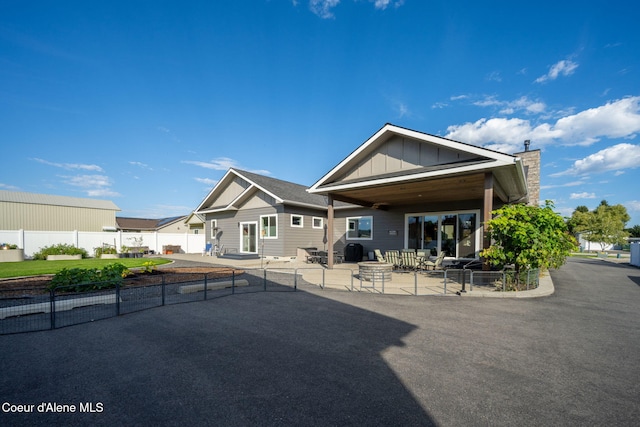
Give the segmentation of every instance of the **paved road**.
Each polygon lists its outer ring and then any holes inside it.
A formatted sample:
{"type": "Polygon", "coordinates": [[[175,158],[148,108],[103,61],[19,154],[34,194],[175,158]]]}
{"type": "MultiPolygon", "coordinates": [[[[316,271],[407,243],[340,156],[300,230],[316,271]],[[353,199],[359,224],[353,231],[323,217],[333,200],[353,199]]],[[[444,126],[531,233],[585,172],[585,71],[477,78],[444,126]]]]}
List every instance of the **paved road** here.
{"type": "Polygon", "coordinates": [[[0,403],[33,405],[36,412],[40,403],[78,405],[91,403],[95,413],[0,413],[0,425],[321,425],[438,425],[445,426],[638,425],[640,389],[640,270],[599,260],[574,259],[554,274],[555,295],[532,300],[395,296],[327,291],[310,288],[298,293],[258,293],[164,307],[64,329],[0,337],[0,403]]]}

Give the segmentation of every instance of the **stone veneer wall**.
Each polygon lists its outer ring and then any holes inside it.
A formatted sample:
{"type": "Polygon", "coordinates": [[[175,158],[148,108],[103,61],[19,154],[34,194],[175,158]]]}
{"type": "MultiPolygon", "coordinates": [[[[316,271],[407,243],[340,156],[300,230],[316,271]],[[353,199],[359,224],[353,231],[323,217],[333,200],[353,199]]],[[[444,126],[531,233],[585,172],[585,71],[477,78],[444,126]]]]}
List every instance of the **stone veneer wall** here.
{"type": "Polygon", "coordinates": [[[540,191],[540,164],[541,154],[540,150],[532,150],[513,154],[522,159],[527,180],[527,185],[529,196],[529,200],[528,204],[535,206],[539,205],[540,191]]]}

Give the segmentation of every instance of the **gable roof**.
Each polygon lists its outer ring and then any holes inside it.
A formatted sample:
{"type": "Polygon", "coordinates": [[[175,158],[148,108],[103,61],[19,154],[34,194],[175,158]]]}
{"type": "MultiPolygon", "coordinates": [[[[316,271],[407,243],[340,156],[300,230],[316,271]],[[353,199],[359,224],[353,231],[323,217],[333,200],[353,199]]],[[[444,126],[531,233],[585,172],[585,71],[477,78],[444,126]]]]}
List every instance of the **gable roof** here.
{"type": "Polygon", "coordinates": [[[120,208],[111,201],[85,198],[81,198],[24,192],[17,192],[5,190],[0,190],[0,201],[17,203],[46,205],[87,208],[106,210],[120,211],[120,208]]]}
{"type": "Polygon", "coordinates": [[[325,197],[321,195],[309,194],[306,186],[238,169],[230,168],[227,172],[211,191],[203,200],[194,212],[201,213],[234,209],[233,205],[245,196],[256,190],[260,190],[274,199],[276,203],[323,209],[327,209],[327,203],[325,197]],[[235,178],[240,178],[248,183],[248,187],[232,202],[228,204],[214,208],[214,204],[217,198],[235,178]]]}
{"type": "Polygon", "coordinates": [[[186,216],[179,216],[177,217],[171,217],[159,219],[132,218],[130,217],[116,217],[116,222],[119,229],[124,230],[148,230],[146,231],[156,230],[175,223],[186,218],[186,216]]]}
{"type": "Polygon", "coordinates": [[[452,185],[463,187],[469,183],[453,183],[451,177],[475,175],[476,180],[487,172],[492,172],[496,179],[498,196],[505,201],[519,200],[527,197],[526,179],[521,159],[515,156],[389,124],[386,124],[313,185],[308,191],[313,194],[323,194],[344,195],[343,200],[349,200],[348,196],[364,189],[368,189],[367,198],[376,197],[374,189],[385,187],[390,189],[393,185],[410,185],[432,180],[450,179],[452,185]]]}

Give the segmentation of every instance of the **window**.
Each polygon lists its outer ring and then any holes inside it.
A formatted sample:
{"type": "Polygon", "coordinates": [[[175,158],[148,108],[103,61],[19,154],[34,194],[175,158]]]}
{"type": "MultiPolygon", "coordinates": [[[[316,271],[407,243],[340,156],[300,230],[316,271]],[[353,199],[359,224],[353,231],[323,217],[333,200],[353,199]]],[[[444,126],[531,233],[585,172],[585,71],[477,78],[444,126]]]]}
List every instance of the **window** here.
{"type": "Polygon", "coordinates": [[[317,229],[322,229],[323,227],[323,218],[317,217],[313,217],[312,220],[312,228],[317,229]]]}
{"type": "Polygon", "coordinates": [[[267,216],[260,216],[260,231],[262,238],[277,238],[277,215],[271,215],[267,216]]]}
{"type": "Polygon", "coordinates": [[[292,214],[291,217],[291,227],[295,227],[302,228],[303,226],[303,216],[299,215],[296,215],[292,214]]]}
{"type": "Polygon", "coordinates": [[[210,221],[211,227],[211,238],[216,239],[218,230],[217,227],[217,221],[218,220],[214,219],[210,221]]]}
{"type": "Polygon", "coordinates": [[[356,239],[368,240],[372,240],[373,236],[372,231],[372,223],[373,221],[371,216],[363,216],[361,217],[355,217],[347,218],[347,239],[358,240],[356,239]]]}

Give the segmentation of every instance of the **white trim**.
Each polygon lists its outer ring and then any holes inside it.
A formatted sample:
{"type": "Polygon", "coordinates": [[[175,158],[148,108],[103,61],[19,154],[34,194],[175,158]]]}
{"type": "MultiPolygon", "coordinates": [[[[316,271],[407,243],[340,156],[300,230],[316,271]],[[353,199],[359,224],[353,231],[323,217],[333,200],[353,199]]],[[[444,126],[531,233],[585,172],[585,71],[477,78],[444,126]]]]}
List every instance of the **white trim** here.
{"type": "Polygon", "coordinates": [[[239,240],[240,238],[239,251],[240,253],[244,253],[257,254],[259,247],[259,238],[260,230],[258,222],[254,221],[244,221],[239,223],[240,227],[239,228],[239,240]],[[255,252],[247,251],[243,250],[244,246],[243,237],[243,225],[250,225],[252,224],[256,226],[255,243],[255,252]]]}
{"type": "Polygon", "coordinates": [[[374,227],[373,215],[362,215],[358,216],[346,217],[346,232],[345,234],[346,240],[373,240],[374,232],[373,226],[374,227]],[[369,218],[371,223],[371,236],[369,237],[349,237],[349,233],[350,229],[349,228],[350,220],[358,219],[362,219],[364,218],[369,218]]]}
{"type": "Polygon", "coordinates": [[[391,177],[374,179],[363,181],[328,186],[320,189],[313,187],[307,190],[311,194],[322,193],[329,191],[335,191],[353,189],[363,187],[367,188],[372,186],[381,185],[385,185],[397,183],[404,183],[419,180],[444,176],[449,176],[457,174],[465,174],[494,168],[505,165],[496,165],[495,161],[478,164],[426,172],[415,174],[402,175],[391,177]]]}
{"type": "Polygon", "coordinates": [[[291,214],[290,217],[290,226],[294,228],[303,228],[304,226],[304,216],[299,214],[291,214]],[[294,222],[294,217],[298,217],[300,219],[300,223],[299,225],[295,225],[294,222]]]}
{"type": "Polygon", "coordinates": [[[214,232],[214,229],[217,229],[217,219],[211,219],[210,222],[211,232],[211,236],[209,236],[213,239],[216,239],[217,233],[218,232],[214,232]]]}
{"type": "Polygon", "coordinates": [[[324,218],[320,217],[312,217],[312,228],[315,229],[323,229],[324,227],[324,218]],[[315,225],[316,220],[320,220],[320,225],[318,226],[315,225]]]}
{"type": "Polygon", "coordinates": [[[260,215],[259,220],[259,227],[258,231],[260,235],[260,236],[263,240],[270,239],[277,239],[278,237],[278,215],[276,214],[268,214],[266,215],[260,215]],[[263,218],[265,218],[266,217],[274,217],[275,219],[275,223],[276,235],[274,236],[262,236],[262,228],[263,218]]]}
{"type": "MultiPolygon", "coordinates": [[[[480,147],[403,128],[390,124],[386,124],[359,147],[307,190],[310,194],[321,192],[317,189],[329,181],[344,168],[361,155],[386,134],[395,134],[418,140],[419,141],[431,143],[456,150],[461,151],[495,160],[495,161],[504,165],[513,164],[515,160],[514,156],[497,152],[480,147]]],[[[409,175],[399,176],[400,180],[406,180],[409,175]]],[[[370,185],[376,181],[368,181],[363,185],[370,185]]],[[[331,190],[342,189],[341,187],[332,187],[331,190]]],[[[443,172],[450,175],[450,169],[443,172]]],[[[463,171],[468,168],[460,168],[459,171],[463,171]]],[[[438,176],[438,174],[434,174],[433,176],[438,176]]]]}

